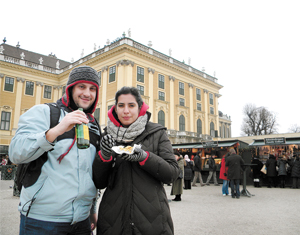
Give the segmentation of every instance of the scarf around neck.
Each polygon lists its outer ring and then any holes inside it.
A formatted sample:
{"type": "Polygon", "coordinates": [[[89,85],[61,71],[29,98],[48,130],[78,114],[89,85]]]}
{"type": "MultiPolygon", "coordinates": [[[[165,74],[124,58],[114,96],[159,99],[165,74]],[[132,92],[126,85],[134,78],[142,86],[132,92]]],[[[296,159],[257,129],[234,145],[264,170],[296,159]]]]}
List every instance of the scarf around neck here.
{"type": "Polygon", "coordinates": [[[148,115],[146,111],[149,107],[147,104],[143,103],[139,116],[129,127],[123,127],[121,123],[114,116],[114,106],[109,110],[108,115],[108,120],[107,133],[111,135],[116,141],[117,142],[122,142],[127,143],[131,142],[145,130],[145,127],[148,122],[148,115]]]}

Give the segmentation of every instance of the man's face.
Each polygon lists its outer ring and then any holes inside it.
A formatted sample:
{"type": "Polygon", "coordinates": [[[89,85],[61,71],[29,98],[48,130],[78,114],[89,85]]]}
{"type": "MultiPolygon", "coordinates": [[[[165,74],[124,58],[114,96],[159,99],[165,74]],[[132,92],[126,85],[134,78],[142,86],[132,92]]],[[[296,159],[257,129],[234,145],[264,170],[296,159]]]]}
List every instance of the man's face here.
{"type": "Polygon", "coordinates": [[[94,102],[96,97],[97,92],[97,88],[95,85],[87,83],[77,83],[73,88],[72,93],[72,97],[74,101],[74,102],[78,108],[82,108],[85,110],[89,109],[94,102]]]}

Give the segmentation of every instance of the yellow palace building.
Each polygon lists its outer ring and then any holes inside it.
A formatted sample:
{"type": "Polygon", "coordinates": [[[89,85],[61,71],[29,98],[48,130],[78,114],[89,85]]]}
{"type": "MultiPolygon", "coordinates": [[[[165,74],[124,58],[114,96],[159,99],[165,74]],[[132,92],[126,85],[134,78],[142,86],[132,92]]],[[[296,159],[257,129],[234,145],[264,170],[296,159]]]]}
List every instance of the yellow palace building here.
{"type": "Polygon", "coordinates": [[[62,96],[64,92],[69,73],[75,67],[85,65],[93,67],[98,73],[101,81],[98,106],[94,114],[102,128],[106,127],[107,119],[107,111],[114,103],[115,92],[123,86],[133,86],[138,88],[144,101],[150,106],[149,110],[152,114],[151,121],[159,123],[165,126],[170,139],[172,143],[186,143],[212,140],[214,137],[227,138],[231,137],[231,121],[229,116],[223,114],[218,109],[218,99],[222,96],[218,93],[222,87],[216,78],[196,69],[191,66],[153,49],[150,44],[146,46],[133,40],[129,37],[124,36],[101,48],[86,56],[82,56],[78,61],[69,62],[58,59],[53,53],[48,56],[22,49],[19,45],[13,46],[6,44],[5,39],[0,46],[0,113],[1,117],[0,130],[0,154],[5,154],[18,126],[19,117],[30,108],[37,104],[54,102],[62,96]]]}

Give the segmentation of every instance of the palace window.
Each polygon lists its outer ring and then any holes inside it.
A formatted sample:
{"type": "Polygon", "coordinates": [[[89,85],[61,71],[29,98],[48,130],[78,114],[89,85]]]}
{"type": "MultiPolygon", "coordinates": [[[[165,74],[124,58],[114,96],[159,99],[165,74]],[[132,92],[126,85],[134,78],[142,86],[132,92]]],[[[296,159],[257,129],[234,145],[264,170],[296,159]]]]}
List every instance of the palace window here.
{"type": "Polygon", "coordinates": [[[94,117],[98,122],[99,124],[100,122],[100,108],[96,108],[94,113],[94,117]]]}
{"type": "Polygon", "coordinates": [[[182,115],[180,115],[179,120],[179,131],[185,131],[185,117],[182,115]]]}
{"type": "Polygon", "coordinates": [[[14,82],[14,78],[8,77],[6,77],[5,80],[5,84],[4,89],[5,91],[9,91],[13,92],[14,82]]]}
{"type": "Polygon", "coordinates": [[[114,82],[115,81],[116,73],[116,66],[113,66],[109,68],[109,82],[114,82]]]}
{"type": "Polygon", "coordinates": [[[98,71],[99,81],[99,86],[101,86],[101,80],[102,72],[100,71],[98,71]]]}
{"type": "Polygon", "coordinates": [[[165,101],[165,93],[160,91],[159,92],[159,100],[165,101]]]}
{"type": "Polygon", "coordinates": [[[158,73],[159,87],[159,88],[164,89],[165,81],[165,77],[163,75],[159,74],[158,73]]]}
{"type": "Polygon", "coordinates": [[[197,110],[200,111],[202,110],[201,104],[199,103],[197,103],[197,110]]]}
{"type": "Polygon", "coordinates": [[[2,111],[1,115],[1,119],[0,130],[10,130],[10,125],[11,113],[9,112],[2,111]]]}
{"type": "Polygon", "coordinates": [[[33,96],[34,83],[29,81],[26,81],[26,86],[25,93],[26,95],[30,95],[33,96]]]}
{"type": "Polygon", "coordinates": [[[212,107],[210,107],[210,114],[214,114],[214,108],[212,107]]]}
{"type": "Polygon", "coordinates": [[[140,95],[144,95],[144,87],[145,86],[137,85],[137,89],[139,90],[140,95]]]}
{"type": "Polygon", "coordinates": [[[140,82],[144,83],[144,68],[140,67],[137,67],[137,81],[140,82]]]}
{"type": "Polygon", "coordinates": [[[197,88],[196,89],[196,100],[202,101],[201,100],[201,90],[197,88]]]}
{"type": "Polygon", "coordinates": [[[44,98],[49,99],[51,99],[52,87],[47,85],[45,85],[44,90],[44,98]]]}
{"type": "Polygon", "coordinates": [[[198,134],[202,134],[202,123],[201,119],[198,119],[197,122],[197,132],[198,134]]]}
{"type": "Polygon", "coordinates": [[[214,95],[210,93],[209,95],[210,105],[213,105],[214,103],[213,96],[214,95]]]}
{"type": "Polygon", "coordinates": [[[179,93],[180,95],[184,95],[184,83],[180,82],[179,83],[179,93]]]}
{"type": "Polygon", "coordinates": [[[181,98],[179,98],[179,102],[180,106],[185,106],[185,99],[181,98]]]}
{"type": "Polygon", "coordinates": [[[62,91],[62,96],[65,94],[66,90],[66,86],[63,86],[62,91]]]}
{"type": "Polygon", "coordinates": [[[164,111],[160,110],[158,113],[158,123],[162,125],[163,126],[165,126],[165,115],[164,111]]]}

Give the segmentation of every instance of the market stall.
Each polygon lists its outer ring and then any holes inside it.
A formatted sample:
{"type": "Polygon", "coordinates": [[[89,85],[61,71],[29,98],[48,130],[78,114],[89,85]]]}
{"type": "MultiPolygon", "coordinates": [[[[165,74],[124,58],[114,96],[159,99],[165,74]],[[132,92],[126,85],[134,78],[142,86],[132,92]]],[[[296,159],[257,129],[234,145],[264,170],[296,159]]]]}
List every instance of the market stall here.
{"type": "Polygon", "coordinates": [[[239,155],[239,151],[243,149],[248,147],[248,144],[242,141],[238,140],[227,140],[225,141],[208,141],[195,143],[173,144],[173,149],[177,151],[183,155],[181,156],[183,156],[187,154],[190,158],[192,160],[197,152],[200,151],[202,152],[202,174],[203,182],[206,182],[207,177],[209,172],[209,170],[207,162],[209,157],[214,154],[217,157],[213,160],[215,160],[217,168],[217,172],[216,170],[217,175],[218,183],[222,183],[222,180],[219,179],[219,175],[222,157],[228,152],[230,148],[234,148],[239,155]]]}

